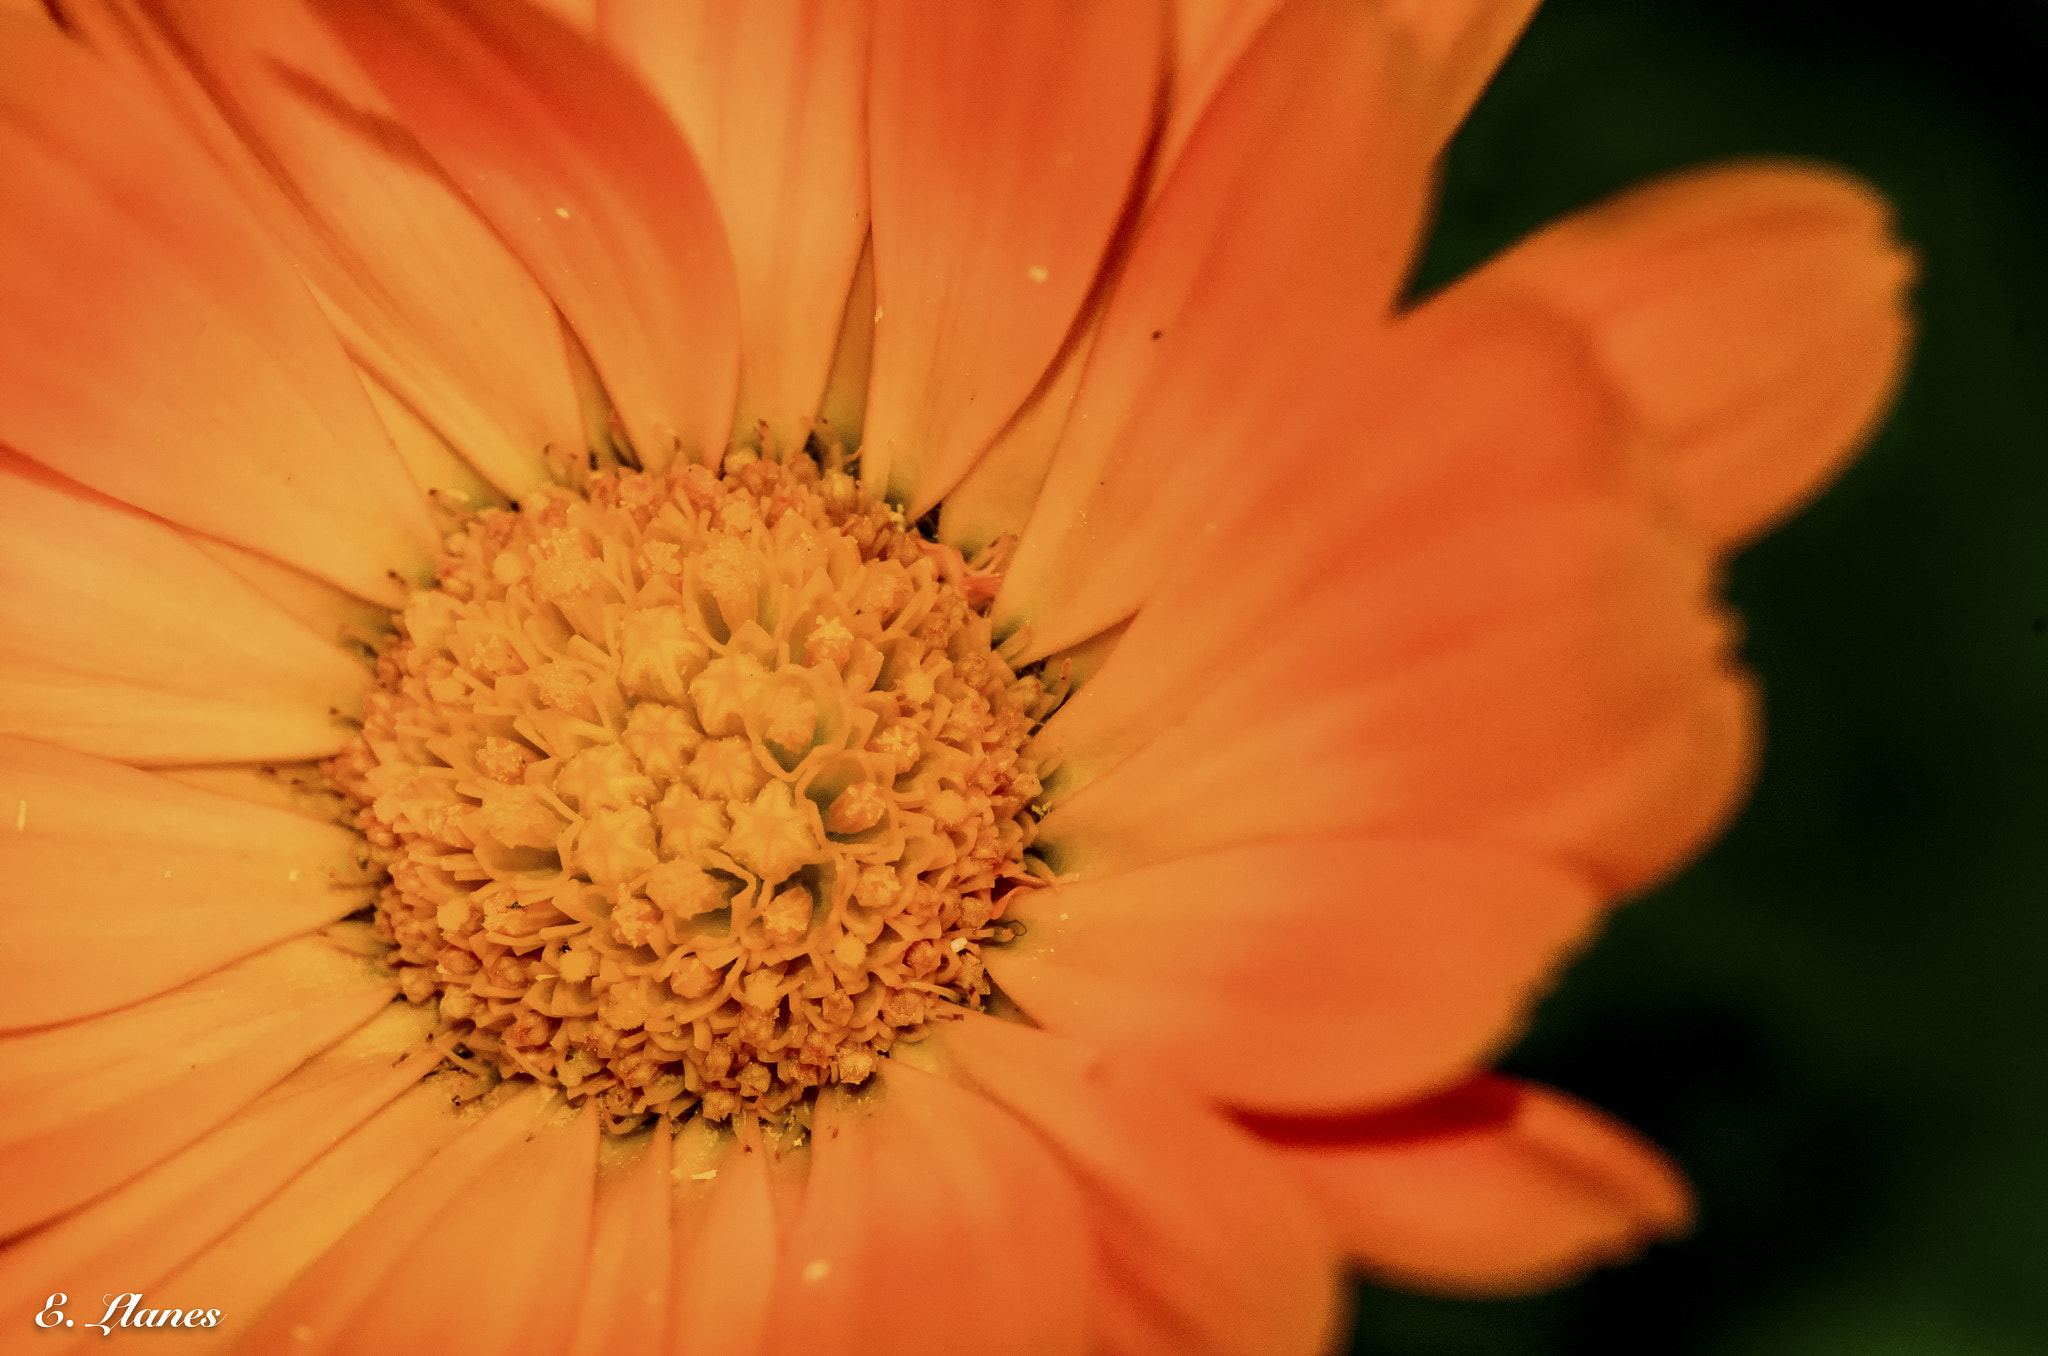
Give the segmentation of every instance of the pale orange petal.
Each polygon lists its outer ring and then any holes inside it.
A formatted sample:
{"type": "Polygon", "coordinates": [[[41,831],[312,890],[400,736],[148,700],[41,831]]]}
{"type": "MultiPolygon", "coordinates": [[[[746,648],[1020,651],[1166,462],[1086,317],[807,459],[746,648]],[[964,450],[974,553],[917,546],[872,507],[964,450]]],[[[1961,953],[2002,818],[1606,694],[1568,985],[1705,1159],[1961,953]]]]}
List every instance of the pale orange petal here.
{"type": "Polygon", "coordinates": [[[1140,605],[1214,513],[1217,500],[1242,496],[1275,426],[1307,407],[1357,406],[1342,384],[1356,379],[1337,358],[1348,352],[1347,338],[1385,323],[1420,224],[1428,167],[1414,134],[1413,69],[1379,10],[1328,0],[1305,0],[1287,8],[1267,27],[1210,107],[1143,225],[1103,317],[1065,433],[994,613],[999,635],[1031,625],[1021,658],[1042,657],[1121,621],[1140,605]]]}
{"type": "Polygon", "coordinates": [[[502,493],[515,497],[546,478],[545,446],[580,457],[584,438],[556,311],[529,274],[462,199],[338,42],[299,0],[172,0],[146,6],[83,4],[66,8],[100,51],[133,58],[233,175],[262,222],[288,247],[355,358],[502,493]]]}
{"type": "Polygon", "coordinates": [[[862,454],[863,481],[918,516],[946,495],[1038,384],[1088,296],[1127,201],[1156,109],[1166,37],[1162,3],[958,5],[947,0],[884,0],[877,5],[869,122],[878,321],[862,454]]]}
{"type": "Polygon", "coordinates": [[[474,1107],[466,1112],[451,1105],[446,1079],[430,1077],[398,1097],[301,1172],[260,1207],[152,1291],[169,1301],[218,1308],[221,1320],[214,1329],[182,1335],[181,1347],[210,1353],[234,1350],[260,1322],[266,1307],[291,1280],[335,1244],[397,1186],[475,1122],[474,1107]]]}
{"type": "Polygon", "coordinates": [[[309,758],[333,752],[348,735],[337,713],[357,708],[369,674],[334,644],[315,635],[166,525],[0,449],[0,732],[26,735],[115,758],[147,762],[309,758]]]}
{"type": "Polygon", "coordinates": [[[586,347],[641,462],[658,469],[679,451],[693,458],[722,457],[731,426],[738,357],[738,305],[730,258],[715,204],[679,131],[641,85],[606,52],[556,21],[529,9],[479,0],[425,0],[398,6],[364,0],[320,0],[318,7],[426,148],[541,281],[586,347]]]}
{"type": "Polygon", "coordinates": [[[1222,1102],[1271,1109],[1350,1108],[1411,1097],[1464,1075],[1513,1035],[1534,992],[1597,915],[1600,900],[1584,881],[1532,857],[1462,842],[1342,839],[1273,844],[1209,853],[1106,878],[1010,894],[1006,916],[1027,926],[1021,941],[986,952],[989,974],[1033,1017],[1049,1028],[1140,1058],[1222,1102]]]}
{"type": "Polygon", "coordinates": [[[928,1038],[977,1086],[1046,1139],[1084,1187],[1101,1277],[1090,1349],[1123,1354],[1241,1353],[1245,1356],[1305,1356],[1326,1349],[1337,1313],[1336,1257],[1316,1208],[1260,1146],[1186,1092],[1066,1040],[1010,1022],[971,1014],[928,1038]]]}
{"type": "Polygon", "coordinates": [[[1083,1210],[1074,1184],[1035,1138],[1003,1111],[974,1094],[895,1059],[878,1071],[879,1090],[853,1096],[836,1087],[820,1094],[813,1127],[809,1186],[785,1253],[765,1352],[800,1356],[937,1356],[966,1348],[999,1356],[1054,1356],[1082,1351],[1090,1261],[1083,1210]],[[916,1300],[908,1303],[895,1281],[916,1276],[916,1300]]]}
{"type": "Polygon", "coordinates": [[[316,937],[281,945],[179,989],[113,1013],[66,1025],[0,1037],[0,1078],[11,1091],[0,1110],[0,1178],[11,1184],[0,1204],[0,1236],[9,1235],[85,1202],[194,1140],[267,1090],[305,1059],[332,1044],[373,1016],[396,989],[387,974],[316,937]]]}
{"type": "Polygon", "coordinates": [[[1429,69],[1429,116],[1426,124],[1433,151],[1447,141],[1490,79],[1536,9],[1539,0],[1390,0],[1390,9],[1413,39],[1416,50],[1429,69]]]}
{"type": "Polygon", "coordinates": [[[242,1344],[244,1350],[319,1353],[415,1351],[492,1354],[515,1348],[551,1352],[567,1340],[574,1317],[588,1241],[597,1134],[594,1114],[559,1115],[559,1102],[532,1088],[521,1090],[426,1162],[306,1270],[269,1307],[242,1344]]]}
{"type": "MultiPolygon", "coordinates": [[[[78,1295],[80,1308],[112,1282],[147,1295],[149,1307],[176,1303],[185,1294],[152,1294],[153,1287],[196,1255],[370,1116],[419,1080],[439,1059],[438,1052],[419,1049],[427,1028],[423,1012],[391,1006],[360,1031],[312,1060],[216,1129],[123,1187],[0,1252],[0,1304],[36,1308],[52,1290],[78,1295]]],[[[103,1335],[79,1329],[74,1335],[81,1341],[103,1335]]],[[[208,1295],[191,1303],[219,1304],[208,1295]]]]}
{"type": "Polygon", "coordinates": [[[1888,205],[1862,184],[1816,168],[1744,167],[1690,172],[1629,193],[1551,227],[1479,271],[1457,290],[1503,289],[1539,298],[1581,324],[1608,379],[1667,459],[1672,495],[1682,516],[1712,541],[1738,544],[1783,518],[1832,478],[1873,430],[1899,380],[1910,332],[1903,294],[1913,275],[1913,261],[1893,237],[1888,205]]]}
{"type": "Polygon", "coordinates": [[[675,1138],[674,1259],[669,1350],[677,1356],[723,1356],[732,1352],[758,1352],[770,1318],[769,1301],[775,1285],[781,1230],[771,1178],[771,1154],[756,1133],[743,1143],[700,1118],[687,1123],[675,1138]]]}
{"type": "Polygon", "coordinates": [[[741,336],[738,432],[744,436],[764,419],[781,449],[801,449],[817,412],[839,335],[842,314],[868,229],[866,107],[870,22],[868,5],[853,0],[617,0],[602,7],[602,32],[608,44],[648,81],[686,133],[719,206],[733,253],[739,291],[741,336]]]}
{"type": "Polygon", "coordinates": [[[343,827],[201,790],[97,758],[0,736],[0,834],[8,866],[0,875],[0,918],[23,955],[36,957],[0,988],[0,1029],[49,1025],[108,1010],[165,992],[288,938],[345,916],[374,900],[374,884],[354,859],[361,840],[343,827]]]}
{"type": "Polygon", "coordinates": [[[396,604],[408,579],[426,579],[436,540],[422,502],[371,409],[355,374],[287,258],[255,229],[222,172],[79,46],[38,25],[6,22],[0,37],[0,256],[10,261],[0,280],[0,441],[82,483],[188,526],[277,557],[369,599],[396,604]]]}
{"type": "MultiPolygon", "coordinates": [[[[1604,885],[1618,885],[1642,846],[1605,836],[1614,815],[1543,817],[1561,794],[1596,785],[1675,719],[1690,717],[1714,686],[1729,683],[1727,625],[1704,603],[1709,577],[1698,546],[1675,538],[1638,508],[1595,500],[1563,500],[1485,518],[1379,567],[1332,575],[1282,612],[1228,666],[1210,672],[1210,691],[1135,754],[1055,807],[1041,825],[1040,845],[1057,869],[1091,876],[1229,844],[1357,832],[1443,835],[1520,846],[1580,867],[1604,885]]],[[[1729,780],[1714,776],[1688,791],[1713,799],[1709,818],[1724,809],[1729,780]]]]}
{"type": "Polygon", "coordinates": [[[629,1137],[606,1137],[599,1150],[599,1173],[588,1264],[580,1290],[580,1310],[569,1356],[651,1356],[666,1350],[672,1263],[671,1185],[671,1134],[667,1124],[658,1124],[650,1131],[629,1137]]]}
{"type": "Polygon", "coordinates": [[[1162,171],[1169,169],[1176,161],[1217,90],[1281,4],[1283,0],[1173,0],[1173,66],[1169,118],[1162,140],[1159,164],[1162,171]]]}
{"type": "Polygon", "coordinates": [[[1690,1194],[1679,1171],[1640,1136],[1589,1106],[1539,1085],[1490,1077],[1410,1108],[1340,1123],[1254,1122],[1274,1154],[1323,1208],[1353,1257],[1373,1273],[1403,1286],[1465,1296],[1501,1296],[1548,1288],[1594,1265],[1622,1260],[1652,1241],[1683,1231],[1691,1217],[1690,1194]]]}

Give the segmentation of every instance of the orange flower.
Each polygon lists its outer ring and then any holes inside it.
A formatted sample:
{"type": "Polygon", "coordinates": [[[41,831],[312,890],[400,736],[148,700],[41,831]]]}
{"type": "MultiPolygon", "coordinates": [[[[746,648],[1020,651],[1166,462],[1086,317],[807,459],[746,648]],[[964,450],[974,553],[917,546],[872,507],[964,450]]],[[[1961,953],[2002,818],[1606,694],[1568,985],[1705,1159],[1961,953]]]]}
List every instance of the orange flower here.
{"type": "Polygon", "coordinates": [[[1414,307],[1399,304],[1441,146],[1527,16],[1523,0],[1180,0],[1174,5],[623,1],[559,20],[504,0],[67,0],[0,24],[0,903],[17,968],[0,994],[1,1351],[148,1321],[246,1351],[1312,1352],[1332,1336],[1343,1260],[1422,1289],[1491,1294],[1544,1285],[1685,1226],[1687,1189],[1651,1146],[1569,1097],[1483,1072],[1554,967],[1613,901],[1668,873],[1723,822],[1748,776],[1757,715],[1713,594],[1717,560],[1823,484],[1872,424],[1901,362],[1907,264],[1870,192],[1825,171],[1764,165],[1683,175],[1565,221],[1414,307]]]}

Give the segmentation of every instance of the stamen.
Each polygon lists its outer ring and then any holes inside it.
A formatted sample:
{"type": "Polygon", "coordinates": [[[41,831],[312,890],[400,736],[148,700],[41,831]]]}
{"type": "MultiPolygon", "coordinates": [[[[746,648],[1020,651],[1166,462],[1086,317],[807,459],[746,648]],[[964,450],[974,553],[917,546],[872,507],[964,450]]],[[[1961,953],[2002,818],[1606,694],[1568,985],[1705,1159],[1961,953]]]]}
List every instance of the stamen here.
{"type": "Polygon", "coordinates": [[[978,946],[994,934],[1008,890],[1033,884],[1031,804],[1041,787],[1024,741],[1051,704],[1037,678],[1019,678],[991,648],[985,581],[870,498],[844,472],[734,452],[721,475],[702,467],[592,475],[585,491],[545,489],[513,511],[484,510],[447,540],[436,589],[415,593],[382,653],[360,736],[326,770],[355,803],[369,849],[389,874],[376,915],[407,998],[437,1005],[446,1029],[437,1043],[482,1092],[492,1078],[531,1077],[597,1103],[614,1130],[651,1116],[803,1113],[807,1089],[870,1078],[878,1055],[987,995],[978,946]]]}

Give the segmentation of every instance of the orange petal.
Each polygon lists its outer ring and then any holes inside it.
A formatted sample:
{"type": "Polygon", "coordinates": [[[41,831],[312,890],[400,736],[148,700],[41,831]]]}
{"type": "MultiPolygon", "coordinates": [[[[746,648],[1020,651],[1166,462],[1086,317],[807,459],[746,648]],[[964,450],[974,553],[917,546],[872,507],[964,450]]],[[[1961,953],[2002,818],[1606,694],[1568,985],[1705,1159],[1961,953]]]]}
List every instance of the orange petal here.
{"type": "Polygon", "coordinates": [[[1257,1143],[1178,1088],[1067,1040],[1005,1021],[971,1014],[929,1038],[972,1082],[1047,1140],[1084,1187],[1102,1278],[1090,1349],[1171,1356],[1194,1351],[1269,1356],[1323,1352],[1334,1333],[1338,1281],[1335,1254],[1314,1205],[1257,1143]]]}
{"type": "Polygon", "coordinates": [[[723,456],[731,423],[738,356],[738,308],[732,266],[716,207],[679,131],[640,84],[608,54],[560,22],[525,7],[466,0],[390,5],[377,0],[319,0],[318,7],[427,149],[542,283],[582,339],[642,463],[659,469],[678,451],[695,458],[723,456]]]}
{"type": "Polygon", "coordinates": [[[396,989],[383,972],[316,937],[284,944],[182,988],[116,1012],[77,1023],[0,1037],[0,1077],[12,1091],[0,1111],[0,1177],[12,1184],[0,1206],[0,1237],[75,1207],[188,1144],[274,1085],[302,1061],[340,1039],[376,1013],[396,989]]]}
{"type": "Polygon", "coordinates": [[[650,1356],[666,1350],[671,1269],[671,1136],[667,1124],[659,1124],[649,1132],[628,1137],[606,1137],[599,1149],[598,1180],[587,1267],[581,1287],[581,1309],[569,1356],[650,1356]]]}
{"type": "Polygon", "coordinates": [[[1427,123],[1432,150],[1439,149],[1462,120],[1521,33],[1536,8],[1539,0],[1391,0],[1390,10],[1415,43],[1415,49],[1429,69],[1427,123]]]}
{"type": "Polygon", "coordinates": [[[516,496],[545,479],[544,446],[581,455],[583,434],[555,310],[529,274],[459,196],[339,43],[301,3],[173,1],[111,19],[84,5],[79,15],[99,50],[121,53],[128,43],[186,121],[226,165],[267,227],[286,243],[353,354],[503,494],[516,496]]]}
{"type": "Polygon", "coordinates": [[[819,409],[850,285],[867,235],[866,87],[871,22],[867,5],[836,0],[625,0],[604,6],[602,31],[609,46],[642,75],[684,129],[720,209],[737,274],[741,332],[739,429],[744,435],[765,419],[779,447],[800,450],[819,409]]]}
{"type": "Polygon", "coordinates": [[[1512,1035],[1533,992],[1594,918],[1600,901],[1581,879],[1530,857],[1462,842],[1337,839],[1250,847],[1195,856],[1106,878],[1011,894],[1006,914],[1028,928],[1020,942],[987,951],[988,972],[1016,1002],[1047,1027],[1144,1060],[1220,1101],[1253,1107],[1300,1110],[1371,1105],[1408,1097],[1461,1076],[1512,1035]]]}
{"type": "Polygon", "coordinates": [[[862,455],[863,480],[917,517],[943,498],[1032,392],[1071,328],[1126,206],[1159,97],[1166,24],[1160,3],[959,5],[943,0],[882,0],[876,11],[870,121],[877,325],[862,455]]]}
{"type": "Polygon", "coordinates": [[[292,1278],[312,1264],[403,1181],[476,1122],[475,1108],[454,1108],[445,1079],[431,1077],[408,1090],[300,1172],[285,1187],[155,1289],[169,1300],[200,1303],[220,1311],[220,1321],[203,1346],[208,1351],[244,1349],[242,1339],[261,1322],[266,1306],[281,1293],[292,1278]]]}
{"type": "Polygon", "coordinates": [[[758,1352],[769,1321],[769,1302],[776,1280],[780,1229],[771,1180],[771,1154],[756,1132],[743,1143],[700,1118],[687,1122],[676,1138],[672,1294],[670,1350],[678,1356],[722,1356],[735,1352],[758,1352]]]}
{"type": "Polygon", "coordinates": [[[419,1048],[428,1028],[422,1011],[390,1006],[362,1030],[314,1059],[210,1133],[125,1186],[0,1252],[0,1304],[36,1307],[54,1289],[82,1297],[101,1293],[110,1280],[147,1296],[150,1307],[218,1305],[217,1296],[151,1290],[434,1066],[440,1054],[419,1048]]]}
{"type": "Polygon", "coordinates": [[[322,640],[166,525],[0,449],[0,678],[0,729],[118,758],[146,762],[308,758],[337,750],[348,732],[334,713],[358,707],[369,675],[335,645],[322,640]]]}
{"type": "Polygon", "coordinates": [[[157,110],[125,89],[79,45],[55,36],[46,25],[0,20],[0,255],[0,306],[11,322],[0,333],[0,441],[80,482],[177,522],[284,560],[369,599],[396,605],[405,596],[401,576],[426,579],[436,539],[423,506],[344,356],[287,258],[253,227],[225,177],[197,147],[180,138],[157,110]]]}
{"type": "Polygon", "coordinates": [[[811,1180],[785,1255],[766,1352],[915,1356],[970,1350],[1005,1356],[1055,1356],[1082,1351],[1089,1265],[1084,1216],[1074,1184],[1026,1129],[986,1100],[897,1059],[884,1064],[878,1092],[852,1096],[835,1087],[820,1095],[813,1127],[811,1180]],[[908,1303],[892,1281],[909,1275],[919,1279],[915,1302],[908,1303]]]}
{"type": "Polygon", "coordinates": [[[1503,1296],[1547,1288],[1593,1266],[1625,1259],[1649,1242],[1684,1231],[1692,1217],[1690,1194],[1679,1171],[1653,1147],[1620,1123],[1575,1100],[1538,1085],[1489,1076],[1409,1108],[1343,1120],[1291,1124],[1279,1118],[1250,1121],[1282,1163],[1322,1207],[1353,1257],[1371,1272],[1409,1288],[1466,1296],[1503,1296]]]}
{"type": "Polygon", "coordinates": [[[247,1349],[312,1353],[418,1351],[487,1354],[512,1350],[553,1351],[568,1341],[588,1248],[598,1131],[594,1113],[551,1115],[559,1105],[535,1090],[522,1090],[416,1171],[282,1293],[250,1332],[247,1349]]]}
{"type": "Polygon", "coordinates": [[[1283,0],[1173,0],[1173,72],[1170,93],[1170,113],[1158,160],[1161,170],[1171,170],[1193,130],[1224,80],[1278,9],[1283,0]]]}
{"type": "Polygon", "coordinates": [[[276,943],[345,916],[374,900],[374,889],[354,858],[358,837],[337,825],[199,789],[99,759],[8,737],[0,737],[0,838],[6,842],[7,870],[0,873],[0,919],[22,954],[37,957],[0,988],[0,1029],[42,1026],[102,1012],[163,993],[276,943]]]}
{"type": "Polygon", "coordinates": [[[1608,379],[1667,457],[1672,493],[1682,516],[1715,543],[1739,543],[1775,523],[1819,490],[1871,433],[1897,385],[1911,329],[1902,296],[1914,273],[1911,258],[1892,236],[1889,207],[1870,188],[1831,172],[1768,166],[1696,171],[1630,193],[1553,226],[1482,269],[1457,291],[1502,289],[1539,298],[1582,325],[1608,379]]]}
{"type": "Polygon", "coordinates": [[[1069,646],[1125,618],[1143,602],[1220,501],[1240,495],[1274,425],[1308,407],[1357,409],[1344,341],[1385,321],[1416,238],[1427,185],[1427,157],[1414,132],[1416,72],[1380,11],[1335,0],[1304,0],[1283,10],[1261,35],[1212,103],[1142,227],[1107,307],[1060,446],[994,613],[999,634],[1031,624],[1025,660],[1069,646]]]}
{"type": "MultiPolygon", "coordinates": [[[[1652,523],[1641,510],[1595,501],[1565,501],[1486,518],[1380,568],[1331,577],[1274,619],[1168,730],[1050,812],[1039,843],[1058,870],[1092,876],[1228,844],[1344,833],[1438,834],[1521,846],[1578,866],[1607,886],[1641,857],[1638,845],[1604,836],[1612,817],[1543,819],[1544,808],[1625,766],[1672,719],[1690,716],[1716,684],[1727,684],[1727,625],[1703,604],[1708,575],[1697,548],[1652,523]],[[1562,841],[1530,830],[1537,823],[1568,831],[1562,841]]],[[[1725,795],[1725,777],[1700,785],[1700,794],[1725,795]]]]}

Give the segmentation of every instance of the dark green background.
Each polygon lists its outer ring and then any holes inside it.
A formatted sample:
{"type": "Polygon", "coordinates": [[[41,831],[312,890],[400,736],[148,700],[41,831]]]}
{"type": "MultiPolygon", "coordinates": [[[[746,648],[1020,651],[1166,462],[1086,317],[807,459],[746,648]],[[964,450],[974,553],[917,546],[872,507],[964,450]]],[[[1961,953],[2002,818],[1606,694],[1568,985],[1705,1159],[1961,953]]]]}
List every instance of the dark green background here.
{"type": "Polygon", "coordinates": [[[1508,1066],[1612,1107],[1672,1151],[1697,1184],[1703,1217],[1693,1237],[1557,1294],[1505,1304],[1450,1304],[1362,1289],[1353,1351],[1401,1356],[1480,1356],[1625,1351],[1645,1356],[2037,1356],[2048,1351],[2048,672],[2048,0],[1551,0],[1455,144],[1422,285],[1447,279],[1549,219],[1666,169],[1749,154],[1796,155],[1845,165],[1886,191],[1922,264],[1916,364],[1887,430],[1823,501],[1735,562],[1729,581],[1769,703],[1767,763],[1745,815],[1722,843],[1677,882],[1628,907],[1547,1004],[1508,1066]]]}

